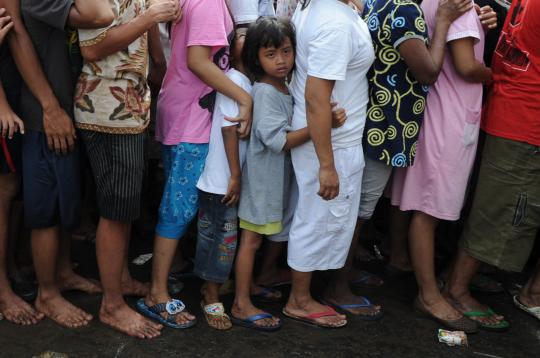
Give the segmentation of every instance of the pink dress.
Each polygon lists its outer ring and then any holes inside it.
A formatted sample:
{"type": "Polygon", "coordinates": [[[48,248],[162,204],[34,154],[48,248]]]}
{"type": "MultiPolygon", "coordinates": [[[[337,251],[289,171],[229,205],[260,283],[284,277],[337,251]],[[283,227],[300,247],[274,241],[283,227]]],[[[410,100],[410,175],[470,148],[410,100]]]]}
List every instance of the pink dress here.
{"type": "MultiPolygon", "coordinates": [[[[448,50],[445,56],[443,67],[436,83],[431,87],[427,98],[424,122],[420,132],[414,165],[409,168],[396,170],[392,190],[392,204],[398,206],[404,211],[413,210],[422,212],[443,220],[455,220],[459,219],[473,163],[475,158],[480,122],[482,98],[482,85],[467,82],[459,76],[454,67],[448,50]]],[[[477,61],[483,61],[484,43],[484,34],[482,26],[474,9],[457,19],[451,26],[447,36],[447,42],[463,38],[471,37],[475,39],[474,53],[477,61]]],[[[433,33],[438,0],[426,0],[422,4],[428,26],[429,32],[433,33]]]]}

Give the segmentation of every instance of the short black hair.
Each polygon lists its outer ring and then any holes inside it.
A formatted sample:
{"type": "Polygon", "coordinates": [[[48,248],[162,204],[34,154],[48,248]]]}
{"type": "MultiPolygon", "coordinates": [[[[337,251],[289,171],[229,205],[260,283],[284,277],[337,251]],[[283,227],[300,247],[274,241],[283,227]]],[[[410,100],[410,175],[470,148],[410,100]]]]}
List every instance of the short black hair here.
{"type": "Polygon", "coordinates": [[[294,26],[291,21],[285,18],[267,17],[260,17],[257,21],[251,24],[248,29],[244,43],[242,58],[244,65],[248,72],[256,79],[265,74],[265,73],[259,62],[258,55],[261,48],[274,46],[272,47],[279,48],[288,37],[295,52],[296,50],[296,38],[294,26]]]}

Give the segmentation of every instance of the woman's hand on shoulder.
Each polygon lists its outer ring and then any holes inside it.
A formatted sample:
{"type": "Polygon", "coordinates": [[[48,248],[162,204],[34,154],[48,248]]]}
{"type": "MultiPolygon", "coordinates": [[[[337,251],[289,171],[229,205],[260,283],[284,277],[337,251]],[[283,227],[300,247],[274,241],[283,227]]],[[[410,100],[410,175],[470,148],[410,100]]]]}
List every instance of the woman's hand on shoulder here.
{"type": "Polygon", "coordinates": [[[10,16],[6,15],[6,11],[4,8],[0,8],[0,44],[3,43],[3,42],[7,35],[9,31],[13,28],[13,24],[12,20],[10,16]]]}
{"type": "Polygon", "coordinates": [[[442,20],[446,20],[450,22],[450,23],[454,21],[472,8],[474,4],[472,0],[438,0],[439,4],[437,12],[437,16],[442,20]]]}

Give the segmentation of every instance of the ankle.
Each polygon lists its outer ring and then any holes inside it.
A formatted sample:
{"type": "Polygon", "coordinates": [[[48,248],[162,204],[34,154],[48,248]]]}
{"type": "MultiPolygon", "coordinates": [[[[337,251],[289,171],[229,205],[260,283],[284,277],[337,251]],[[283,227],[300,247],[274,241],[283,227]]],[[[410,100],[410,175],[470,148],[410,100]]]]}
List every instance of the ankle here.
{"type": "Polygon", "coordinates": [[[37,295],[36,300],[41,302],[48,301],[57,297],[61,296],[60,290],[56,286],[44,288],[42,286],[38,287],[38,291],[37,295]]]}

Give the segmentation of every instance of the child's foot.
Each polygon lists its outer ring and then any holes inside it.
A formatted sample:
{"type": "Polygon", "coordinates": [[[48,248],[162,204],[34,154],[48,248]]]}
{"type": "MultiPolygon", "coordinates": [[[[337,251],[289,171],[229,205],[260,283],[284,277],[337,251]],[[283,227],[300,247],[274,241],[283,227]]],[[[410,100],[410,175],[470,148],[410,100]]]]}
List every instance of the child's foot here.
{"type": "Polygon", "coordinates": [[[227,330],[232,328],[232,323],[229,317],[226,313],[222,303],[221,302],[207,303],[204,299],[201,303],[201,307],[205,316],[207,322],[210,327],[219,330],[227,330]]]}
{"type": "Polygon", "coordinates": [[[9,290],[6,290],[0,294],[0,313],[10,322],[21,325],[30,325],[38,323],[44,317],[43,313],[38,312],[22,299],[9,290]]]}
{"type": "Polygon", "coordinates": [[[58,281],[61,292],[68,291],[81,291],[90,294],[96,294],[102,292],[101,286],[96,282],[85,278],[71,271],[71,272],[58,276],[58,281]]]}
{"type": "MultiPolygon", "coordinates": [[[[152,307],[160,303],[164,303],[168,302],[173,299],[167,295],[159,296],[148,295],[144,299],[144,304],[148,307],[152,307]]],[[[183,326],[187,324],[191,321],[195,321],[196,317],[184,310],[184,311],[174,315],[174,322],[179,325],[183,326]]],[[[158,313],[166,320],[169,318],[169,314],[166,310],[165,312],[158,313]]]]}
{"type": "MultiPolygon", "coordinates": [[[[251,304],[246,305],[241,307],[235,302],[232,307],[231,312],[233,317],[239,320],[246,320],[252,317],[259,315],[265,314],[267,313],[257,308],[251,304]]],[[[279,318],[275,317],[270,318],[265,318],[258,320],[254,321],[253,324],[260,327],[278,327],[281,323],[279,318]]]]}
{"type": "Polygon", "coordinates": [[[59,294],[48,298],[44,298],[39,295],[35,302],[36,310],[55,322],[60,325],[69,328],[77,328],[85,326],[92,320],[92,315],[73,305],[59,294]]]}
{"type": "Polygon", "coordinates": [[[125,303],[115,307],[106,308],[102,306],[99,313],[99,317],[101,322],[108,325],[114,329],[133,337],[144,339],[151,339],[160,335],[161,333],[162,326],[152,322],[131,309],[125,303]]]}

